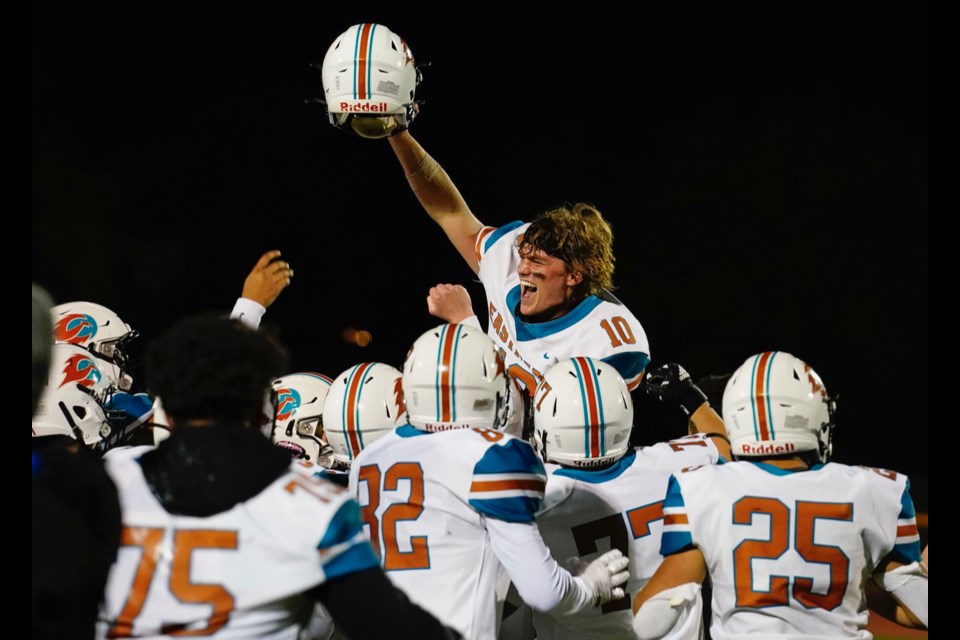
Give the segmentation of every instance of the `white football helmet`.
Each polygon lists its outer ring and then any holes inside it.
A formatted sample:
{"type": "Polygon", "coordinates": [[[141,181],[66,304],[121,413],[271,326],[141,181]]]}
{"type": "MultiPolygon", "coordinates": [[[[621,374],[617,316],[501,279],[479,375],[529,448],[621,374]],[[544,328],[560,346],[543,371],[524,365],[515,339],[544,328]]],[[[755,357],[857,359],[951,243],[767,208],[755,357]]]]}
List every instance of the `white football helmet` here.
{"type": "Polygon", "coordinates": [[[534,423],[535,445],[542,460],[567,466],[586,468],[604,466],[622,457],[629,450],[629,438],[633,423],[634,411],[629,387],[614,367],[600,360],[586,357],[576,357],[559,361],[548,370],[537,387],[534,399],[534,423]]]}
{"type": "Polygon", "coordinates": [[[383,363],[369,362],[350,367],[335,378],[325,400],[323,409],[325,437],[332,447],[335,459],[343,464],[350,464],[363,448],[382,436],[406,423],[406,413],[403,396],[401,372],[392,366],[383,363]]]}
{"type": "Polygon", "coordinates": [[[54,306],[51,311],[54,328],[54,339],[56,343],[66,343],[78,345],[92,353],[101,361],[97,364],[117,388],[126,391],[132,387],[132,377],[124,370],[129,357],[124,349],[126,344],[138,336],[138,332],[134,330],[114,312],[108,308],[98,304],[84,301],[75,301],[54,306]]]}
{"type": "Polygon", "coordinates": [[[329,120],[335,127],[351,131],[362,137],[373,139],[382,138],[409,127],[418,112],[414,94],[421,77],[409,47],[404,40],[383,25],[371,23],[353,25],[336,38],[326,53],[322,66],[322,81],[329,120]]]}
{"type": "Polygon", "coordinates": [[[414,343],[405,360],[402,382],[408,421],[414,427],[431,432],[473,427],[493,429],[502,429],[508,420],[510,386],[503,362],[490,338],[479,330],[463,324],[442,324],[421,335],[414,343]]]}
{"type": "Polygon", "coordinates": [[[726,386],[723,397],[723,417],[735,457],[765,457],[813,451],[820,462],[828,462],[832,447],[832,417],[835,406],[818,374],[804,361],[786,352],[762,352],[750,357],[733,373],[726,386]]]}
{"type": "Polygon", "coordinates": [[[324,432],[322,415],[324,402],[331,386],[331,379],[321,374],[310,372],[300,372],[286,375],[276,379],[272,382],[273,412],[271,439],[274,444],[286,450],[296,459],[303,459],[315,463],[321,454],[321,450],[326,444],[323,438],[324,432]]]}
{"type": "Polygon", "coordinates": [[[84,348],[69,344],[54,344],[51,353],[51,365],[46,385],[41,395],[37,409],[33,416],[33,437],[61,435],[77,440],[101,453],[113,445],[119,431],[110,419],[112,413],[105,409],[114,388],[100,368],[98,360],[84,348]]]}

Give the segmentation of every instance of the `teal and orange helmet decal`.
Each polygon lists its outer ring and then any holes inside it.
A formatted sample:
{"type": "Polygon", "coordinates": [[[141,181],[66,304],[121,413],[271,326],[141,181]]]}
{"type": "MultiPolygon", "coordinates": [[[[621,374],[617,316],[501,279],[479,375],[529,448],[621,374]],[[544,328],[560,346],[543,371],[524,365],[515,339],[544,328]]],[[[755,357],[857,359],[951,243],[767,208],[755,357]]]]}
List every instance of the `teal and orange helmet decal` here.
{"type": "Polygon", "coordinates": [[[97,385],[101,381],[102,375],[92,358],[81,354],[74,354],[67,359],[62,370],[63,378],[59,385],[60,388],[69,383],[75,383],[86,388],[91,388],[97,385]]]}
{"type": "Polygon", "coordinates": [[[74,313],[65,316],[57,321],[54,328],[55,340],[60,343],[68,343],[81,345],[91,340],[96,335],[98,328],[97,322],[94,318],[86,314],[74,313]]]}

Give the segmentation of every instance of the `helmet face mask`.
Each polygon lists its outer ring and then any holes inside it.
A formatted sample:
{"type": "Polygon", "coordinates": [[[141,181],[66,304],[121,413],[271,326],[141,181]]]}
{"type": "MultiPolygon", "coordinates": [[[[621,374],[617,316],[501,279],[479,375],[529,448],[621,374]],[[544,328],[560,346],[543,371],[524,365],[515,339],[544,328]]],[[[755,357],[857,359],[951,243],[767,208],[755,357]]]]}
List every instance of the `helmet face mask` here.
{"type": "Polygon", "coordinates": [[[272,418],[266,427],[269,437],[275,445],[288,451],[293,458],[316,462],[326,444],[324,437],[323,406],[331,384],[330,378],[320,374],[309,372],[287,374],[274,380],[272,384],[270,410],[272,418]]]}
{"type": "Polygon", "coordinates": [[[727,384],[723,398],[723,419],[730,437],[733,455],[737,458],[766,457],[812,452],[817,461],[827,462],[832,452],[832,435],[835,400],[831,398],[818,374],[804,361],[786,352],[765,352],[750,357],[734,372],[727,384]]]}
{"type": "Polygon", "coordinates": [[[491,339],[479,330],[463,324],[442,324],[422,334],[414,343],[405,360],[402,382],[408,422],[415,427],[427,431],[440,431],[462,428],[502,429],[507,425],[510,409],[510,384],[502,359],[491,339]]]}
{"type": "Polygon", "coordinates": [[[416,88],[421,79],[421,74],[405,41],[384,25],[365,23],[352,26],[334,40],[327,52],[321,67],[324,96],[330,123],[334,126],[368,139],[379,139],[407,129],[417,115],[416,88]]]}
{"type": "Polygon", "coordinates": [[[343,465],[349,465],[362,449],[381,437],[406,423],[406,410],[402,388],[402,373],[395,368],[383,363],[372,362],[358,364],[344,371],[335,378],[325,401],[323,409],[326,439],[332,449],[335,460],[343,465]]]}
{"type": "Polygon", "coordinates": [[[534,400],[535,447],[544,461],[579,468],[594,468],[606,466],[621,458],[629,449],[629,438],[633,425],[634,410],[629,390],[625,382],[614,367],[598,359],[578,357],[560,361],[548,370],[538,385],[534,400]]]}

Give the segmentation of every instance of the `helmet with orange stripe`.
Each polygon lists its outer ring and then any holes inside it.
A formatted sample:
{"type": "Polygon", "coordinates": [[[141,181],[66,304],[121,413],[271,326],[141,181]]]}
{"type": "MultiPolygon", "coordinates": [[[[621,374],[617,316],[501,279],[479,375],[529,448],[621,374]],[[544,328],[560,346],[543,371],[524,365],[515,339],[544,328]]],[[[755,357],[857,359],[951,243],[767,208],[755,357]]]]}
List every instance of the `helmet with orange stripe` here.
{"type": "Polygon", "coordinates": [[[367,362],[350,367],[335,378],[324,403],[324,432],[327,440],[333,449],[333,456],[340,463],[349,465],[365,446],[407,422],[403,396],[401,372],[392,366],[377,362],[367,362]]]}
{"type": "Polygon", "coordinates": [[[634,410],[629,390],[626,383],[614,367],[598,359],[583,357],[576,357],[559,361],[548,370],[537,387],[534,399],[535,447],[544,461],[572,467],[587,468],[604,467],[622,457],[629,450],[629,437],[633,424],[634,410]]]}
{"type": "Polygon", "coordinates": [[[273,443],[289,452],[292,457],[316,463],[326,445],[324,439],[323,406],[331,385],[331,379],[321,374],[310,372],[299,372],[289,374],[276,379],[272,383],[271,400],[273,417],[269,433],[273,443]]]}
{"type": "Polygon", "coordinates": [[[370,139],[382,138],[408,128],[417,114],[415,92],[420,79],[420,73],[407,43],[383,24],[365,23],[352,26],[336,38],[326,53],[322,66],[322,80],[327,111],[330,123],[336,127],[370,139]]]}
{"type": "Polygon", "coordinates": [[[424,431],[440,431],[463,428],[501,429],[507,424],[511,389],[501,356],[491,339],[480,330],[463,324],[442,324],[422,334],[414,343],[405,360],[402,376],[402,383],[409,424],[424,431]]]}
{"type": "Polygon", "coordinates": [[[733,455],[738,458],[751,457],[771,457],[812,452],[815,459],[821,462],[828,462],[832,446],[831,442],[835,402],[829,395],[819,375],[804,361],[786,352],[773,351],[752,355],[733,373],[725,388],[722,405],[723,418],[731,441],[733,455]]]}

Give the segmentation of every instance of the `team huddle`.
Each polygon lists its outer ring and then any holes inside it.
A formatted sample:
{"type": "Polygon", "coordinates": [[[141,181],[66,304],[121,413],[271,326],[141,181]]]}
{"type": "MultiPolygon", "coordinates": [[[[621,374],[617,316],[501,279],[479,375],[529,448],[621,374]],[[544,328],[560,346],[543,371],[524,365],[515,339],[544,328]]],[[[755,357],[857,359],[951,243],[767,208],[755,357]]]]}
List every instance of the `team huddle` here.
{"type": "Polygon", "coordinates": [[[442,282],[428,292],[428,311],[442,322],[414,339],[403,363],[362,362],[335,375],[289,370],[287,348],[259,328],[261,318],[294,275],[276,250],[258,260],[231,315],[187,317],[147,344],[144,381],[135,380],[126,366],[134,330],[111,309],[87,301],[52,306],[34,289],[34,530],[55,525],[38,520],[39,493],[79,457],[109,478],[105,505],[115,504],[116,534],[99,534],[107,562],[84,574],[87,595],[36,579],[42,560],[34,553],[34,635],[54,626],[36,601],[73,603],[58,610],[77,637],[438,638],[503,639],[656,638],[869,638],[868,617],[876,609],[905,626],[927,628],[927,575],[908,478],[894,471],[830,463],[835,403],[817,372],[801,358],[778,350],[752,354],[731,374],[717,408],[677,362],[652,366],[648,339],[637,317],[613,294],[612,228],[594,205],[578,203],[498,226],[485,225],[474,215],[445,171],[407,131],[419,111],[414,92],[421,76],[407,43],[381,24],[355,24],[332,43],[322,69],[331,124],[365,138],[387,138],[417,199],[484,285],[488,314],[485,331],[465,287],[442,282]],[[633,392],[676,405],[689,418],[689,433],[665,442],[636,445],[633,392]]]}

